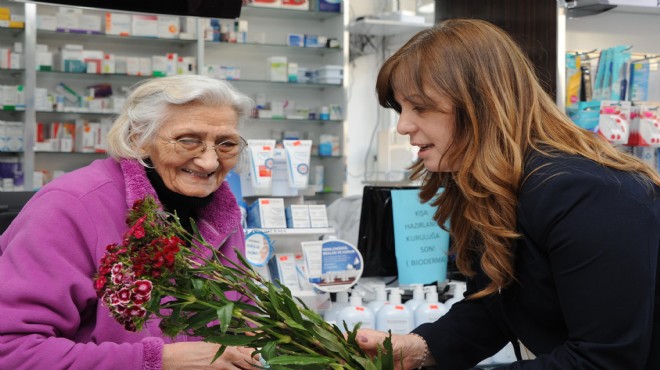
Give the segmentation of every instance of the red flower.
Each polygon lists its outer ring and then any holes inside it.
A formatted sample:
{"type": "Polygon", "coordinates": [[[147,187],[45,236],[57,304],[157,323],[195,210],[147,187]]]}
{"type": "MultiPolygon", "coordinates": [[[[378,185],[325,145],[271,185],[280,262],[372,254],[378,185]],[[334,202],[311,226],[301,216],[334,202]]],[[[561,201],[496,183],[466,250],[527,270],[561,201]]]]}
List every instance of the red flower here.
{"type": "Polygon", "coordinates": [[[133,283],[135,284],[134,285],[133,292],[137,294],[144,295],[150,294],[152,290],[153,286],[151,281],[147,280],[138,280],[133,283]]]}
{"type": "Polygon", "coordinates": [[[133,234],[132,234],[135,238],[140,239],[144,237],[146,233],[145,232],[144,228],[140,225],[133,229],[133,234]]]}
{"type": "Polygon", "coordinates": [[[107,282],[107,278],[103,275],[99,275],[95,281],[95,287],[98,293],[100,294],[105,286],[107,282]]]}
{"type": "Polygon", "coordinates": [[[120,303],[126,303],[130,302],[131,294],[130,290],[127,288],[122,288],[117,292],[117,296],[120,303]]]}

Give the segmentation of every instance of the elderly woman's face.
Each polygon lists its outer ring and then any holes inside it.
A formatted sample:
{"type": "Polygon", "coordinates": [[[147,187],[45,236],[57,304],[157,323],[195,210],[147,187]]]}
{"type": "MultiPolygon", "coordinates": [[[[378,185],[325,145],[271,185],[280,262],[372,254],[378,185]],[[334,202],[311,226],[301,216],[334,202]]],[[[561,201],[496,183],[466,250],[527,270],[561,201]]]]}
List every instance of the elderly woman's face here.
{"type": "Polygon", "coordinates": [[[195,197],[206,197],[219,188],[228,173],[238,162],[239,155],[226,159],[220,158],[217,153],[212,147],[227,140],[238,140],[238,114],[229,106],[220,107],[192,104],[192,105],[172,107],[168,118],[159,130],[156,141],[149,152],[150,158],[155,169],[163,180],[168,189],[183,195],[195,197]],[[175,141],[182,140],[203,141],[207,149],[197,156],[181,154],[183,146],[175,141]]]}

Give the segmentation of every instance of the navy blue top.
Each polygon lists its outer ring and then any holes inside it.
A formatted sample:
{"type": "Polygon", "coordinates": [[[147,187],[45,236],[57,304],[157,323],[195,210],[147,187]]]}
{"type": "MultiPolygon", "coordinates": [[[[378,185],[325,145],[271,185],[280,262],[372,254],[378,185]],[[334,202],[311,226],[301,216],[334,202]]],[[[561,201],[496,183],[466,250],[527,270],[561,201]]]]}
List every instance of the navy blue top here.
{"type": "MultiPolygon", "coordinates": [[[[531,174],[521,186],[517,214],[517,228],[522,237],[514,244],[516,273],[516,281],[499,293],[479,300],[464,300],[454,305],[450,311],[436,322],[422,325],[413,331],[424,337],[440,369],[467,369],[495,353],[509,342],[518,339],[536,356],[535,360],[520,361],[501,367],[508,369],[647,369],[660,370],[660,187],[649,188],[633,175],[605,167],[581,157],[563,155],[553,158],[536,155],[527,162],[526,173],[531,174]]],[[[468,295],[485,287],[491,280],[480,270],[475,277],[468,280],[468,295]]]]}

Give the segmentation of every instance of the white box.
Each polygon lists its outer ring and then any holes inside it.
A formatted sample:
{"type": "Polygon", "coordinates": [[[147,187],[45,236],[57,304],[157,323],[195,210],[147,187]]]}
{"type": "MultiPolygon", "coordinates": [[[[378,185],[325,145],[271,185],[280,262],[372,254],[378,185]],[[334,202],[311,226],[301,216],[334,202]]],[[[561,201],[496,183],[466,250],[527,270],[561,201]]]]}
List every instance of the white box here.
{"type": "Polygon", "coordinates": [[[131,35],[132,25],[132,16],[129,14],[118,13],[114,13],[107,12],[105,15],[105,34],[112,35],[127,36],[131,35]]]}
{"type": "Polygon", "coordinates": [[[196,57],[187,57],[179,56],[177,59],[177,67],[176,74],[183,75],[192,74],[196,74],[196,57]]]}
{"type": "Polygon", "coordinates": [[[155,76],[162,77],[167,75],[168,58],[165,56],[159,55],[156,55],[152,56],[152,70],[153,76],[155,76]]]}
{"type": "Polygon", "coordinates": [[[41,30],[54,31],[56,30],[57,26],[57,20],[55,16],[49,15],[38,15],[37,18],[37,29],[41,30]]]}
{"type": "Polygon", "coordinates": [[[129,75],[133,75],[137,76],[139,74],[140,68],[140,58],[136,57],[126,57],[126,74],[129,75]]]}
{"type": "Polygon", "coordinates": [[[272,278],[279,281],[283,285],[293,291],[299,291],[300,287],[298,283],[298,279],[296,270],[295,257],[293,253],[278,253],[269,261],[269,265],[272,278]]]}
{"type": "Polygon", "coordinates": [[[75,141],[75,151],[78,152],[88,153],[96,151],[94,147],[96,139],[95,137],[96,131],[95,124],[88,121],[84,119],[76,119],[75,124],[76,130],[75,141]]]}
{"type": "Polygon", "coordinates": [[[258,227],[263,228],[286,228],[286,223],[284,207],[284,202],[282,198],[258,198],[256,202],[252,206],[254,210],[255,221],[259,223],[258,227]]]}
{"type": "Polygon", "coordinates": [[[286,217],[287,227],[292,228],[310,228],[311,226],[309,215],[309,209],[307,205],[291,205],[285,209],[286,217]]]}
{"type": "Polygon", "coordinates": [[[101,18],[99,15],[89,14],[83,14],[79,16],[79,29],[82,30],[87,31],[94,34],[100,34],[102,31],[101,22],[101,18]]]}
{"type": "MultiPolygon", "coordinates": [[[[66,11],[64,12],[60,11],[56,15],[56,31],[63,31],[80,30],[80,25],[79,20],[81,13],[71,12],[66,11]]],[[[64,8],[59,8],[62,10],[64,8]]]]}
{"type": "Polygon", "coordinates": [[[178,16],[174,16],[158,15],[158,38],[179,38],[180,28],[180,21],[178,16]]]}
{"type": "Polygon", "coordinates": [[[312,228],[325,228],[329,226],[328,221],[326,207],[325,205],[308,205],[309,211],[310,223],[312,228]]]}
{"type": "Polygon", "coordinates": [[[102,64],[102,73],[105,74],[114,74],[116,73],[115,62],[115,58],[114,54],[104,54],[102,64]]]}
{"type": "Polygon", "coordinates": [[[132,20],[132,36],[149,37],[158,37],[158,15],[133,15],[132,20]]]}
{"type": "Polygon", "coordinates": [[[140,57],[139,60],[138,75],[141,76],[152,76],[153,72],[152,67],[152,63],[151,58],[145,57],[140,57]]]}
{"type": "Polygon", "coordinates": [[[269,67],[269,73],[268,73],[270,81],[288,82],[287,63],[287,57],[279,56],[274,56],[267,58],[269,67]]]}

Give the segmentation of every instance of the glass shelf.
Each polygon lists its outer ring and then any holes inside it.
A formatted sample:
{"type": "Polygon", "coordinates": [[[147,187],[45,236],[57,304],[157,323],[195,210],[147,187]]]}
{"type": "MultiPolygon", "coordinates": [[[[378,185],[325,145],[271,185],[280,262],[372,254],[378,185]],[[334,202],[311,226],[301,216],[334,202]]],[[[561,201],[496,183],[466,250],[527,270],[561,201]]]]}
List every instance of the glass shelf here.
{"type": "Polygon", "coordinates": [[[121,112],[109,111],[111,110],[105,111],[96,111],[74,110],[70,110],[56,111],[57,110],[48,111],[40,110],[35,113],[42,115],[55,114],[60,115],[64,114],[87,115],[107,116],[110,115],[117,115],[121,112]]]}
{"type": "Polygon", "coordinates": [[[268,84],[273,85],[286,86],[294,88],[314,88],[318,89],[329,88],[342,88],[342,85],[338,84],[331,84],[309,83],[292,83],[275,81],[263,80],[238,79],[236,80],[227,80],[233,84],[268,84]]]}
{"type": "Polygon", "coordinates": [[[70,72],[56,71],[37,71],[38,76],[45,77],[54,77],[61,78],[69,80],[73,79],[78,80],[84,80],[88,81],[91,79],[101,79],[124,80],[134,80],[136,81],[144,79],[154,77],[152,76],[141,76],[122,74],[98,74],[75,72],[70,72]]]}
{"type": "Polygon", "coordinates": [[[271,122],[293,122],[303,124],[322,124],[324,123],[339,124],[343,123],[343,120],[329,120],[309,119],[305,119],[273,118],[249,118],[248,122],[260,123],[271,122]]]}
{"type": "Polygon", "coordinates": [[[331,53],[340,53],[343,48],[320,48],[293,46],[282,44],[272,44],[250,43],[233,43],[225,42],[205,41],[205,45],[210,48],[233,48],[266,52],[272,53],[273,52],[299,53],[303,54],[323,55],[331,53]]]}
{"type": "Polygon", "coordinates": [[[138,44],[153,43],[151,42],[166,44],[187,45],[197,43],[197,39],[188,40],[188,39],[161,38],[153,37],[127,36],[109,35],[96,33],[74,32],[53,31],[47,30],[37,30],[37,40],[42,37],[51,40],[56,40],[71,41],[72,38],[75,38],[77,42],[88,41],[98,42],[100,40],[105,40],[106,42],[119,43],[133,43],[138,44]]]}
{"type": "Polygon", "coordinates": [[[284,9],[278,8],[273,8],[250,6],[243,6],[241,13],[241,17],[265,17],[269,18],[292,19],[302,18],[309,19],[316,19],[320,20],[333,18],[343,15],[339,12],[330,12],[307,10],[284,9]]]}
{"type": "Polygon", "coordinates": [[[8,36],[14,38],[18,37],[24,33],[24,28],[18,28],[0,27],[0,36],[8,36]]]}
{"type": "Polygon", "coordinates": [[[350,33],[377,36],[389,36],[398,35],[404,33],[417,32],[433,26],[433,24],[419,23],[407,23],[391,20],[369,19],[362,19],[350,24],[347,29],[350,33]]]}
{"type": "Polygon", "coordinates": [[[271,235],[314,235],[331,234],[335,234],[336,232],[334,228],[297,228],[299,229],[291,228],[264,228],[262,229],[245,229],[245,234],[258,231],[271,235]]]}

